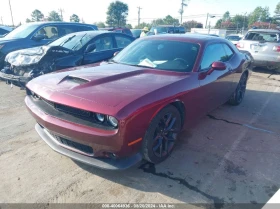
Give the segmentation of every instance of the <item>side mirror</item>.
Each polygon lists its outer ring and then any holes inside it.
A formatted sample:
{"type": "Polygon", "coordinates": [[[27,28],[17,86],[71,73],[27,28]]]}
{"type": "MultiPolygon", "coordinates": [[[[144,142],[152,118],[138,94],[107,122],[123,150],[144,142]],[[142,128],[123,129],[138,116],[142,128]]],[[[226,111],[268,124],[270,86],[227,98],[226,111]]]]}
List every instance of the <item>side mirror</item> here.
{"type": "Polygon", "coordinates": [[[224,62],[216,61],[217,62],[213,62],[211,66],[210,70],[208,70],[207,74],[210,75],[213,71],[217,70],[218,71],[222,71],[226,69],[227,67],[225,63],[224,62]]]}
{"type": "Polygon", "coordinates": [[[37,34],[31,38],[34,39],[32,40],[38,41],[42,40],[46,38],[46,35],[42,34],[37,34]]]}
{"type": "Polygon", "coordinates": [[[116,51],[113,55],[114,56],[116,56],[119,52],[120,51],[116,51]]]}
{"type": "Polygon", "coordinates": [[[222,71],[226,69],[227,67],[225,63],[223,62],[218,61],[211,64],[213,65],[211,67],[215,70],[222,71]]]}
{"type": "Polygon", "coordinates": [[[92,43],[93,44],[89,44],[86,48],[85,53],[89,53],[96,49],[96,44],[92,43]]]}

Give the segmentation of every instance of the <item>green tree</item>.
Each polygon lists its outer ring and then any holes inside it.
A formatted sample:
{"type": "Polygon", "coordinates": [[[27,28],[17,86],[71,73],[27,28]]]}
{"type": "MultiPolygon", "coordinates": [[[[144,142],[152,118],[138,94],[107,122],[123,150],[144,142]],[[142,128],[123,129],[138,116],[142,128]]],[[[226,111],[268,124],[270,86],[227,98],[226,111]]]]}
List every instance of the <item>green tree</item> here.
{"type": "Polygon", "coordinates": [[[189,21],[185,22],[182,24],[183,26],[186,30],[186,31],[190,31],[192,27],[193,28],[203,28],[203,24],[198,22],[194,20],[189,21]]]}
{"type": "Polygon", "coordinates": [[[179,23],[179,19],[173,18],[172,16],[168,15],[163,19],[157,19],[152,21],[152,25],[174,25],[172,24],[178,25],[179,23]]]}
{"type": "Polygon", "coordinates": [[[62,21],[62,20],[59,14],[55,11],[51,11],[49,14],[48,19],[47,17],[48,21],[62,21]]]}
{"type": "Polygon", "coordinates": [[[219,19],[216,23],[215,28],[217,29],[221,29],[222,25],[223,19],[219,19]]]}
{"type": "Polygon", "coordinates": [[[36,9],[37,10],[34,10],[31,14],[31,21],[36,22],[43,21],[44,17],[44,15],[41,11],[36,9]]]}
{"type": "Polygon", "coordinates": [[[257,7],[253,12],[249,14],[249,18],[248,23],[250,25],[254,24],[254,23],[259,21],[261,22],[265,22],[269,21],[270,16],[269,9],[268,7],[257,7]]]}
{"type": "Polygon", "coordinates": [[[275,11],[274,11],[276,15],[280,15],[280,1],[276,6],[275,11]]]}
{"type": "Polygon", "coordinates": [[[26,23],[28,23],[32,22],[28,17],[26,20],[26,23]]]}
{"type": "Polygon", "coordinates": [[[125,27],[131,29],[132,29],[132,25],[130,24],[126,24],[125,27]]]}
{"type": "Polygon", "coordinates": [[[232,20],[231,19],[230,14],[230,12],[228,11],[224,13],[223,18],[222,17],[223,22],[228,21],[232,20]]]}
{"type": "Polygon", "coordinates": [[[110,4],[108,8],[107,14],[107,18],[106,23],[111,26],[122,26],[126,25],[127,18],[128,12],[128,5],[120,1],[116,1],[111,3],[110,4]]]}
{"type": "Polygon", "coordinates": [[[78,15],[74,14],[70,16],[70,22],[80,22],[80,17],[79,19],[78,15]]]}
{"type": "Polygon", "coordinates": [[[148,27],[150,29],[151,28],[151,24],[143,22],[142,23],[141,22],[139,26],[138,24],[135,28],[136,29],[143,29],[144,27],[148,27]]]}
{"type": "Polygon", "coordinates": [[[232,22],[236,25],[237,28],[243,28],[243,27],[245,28],[243,29],[248,28],[248,18],[247,16],[236,14],[238,15],[236,15],[232,18],[232,22]]]}
{"type": "Polygon", "coordinates": [[[105,23],[101,22],[97,22],[93,23],[95,25],[99,28],[105,28],[106,27],[105,23]]]}

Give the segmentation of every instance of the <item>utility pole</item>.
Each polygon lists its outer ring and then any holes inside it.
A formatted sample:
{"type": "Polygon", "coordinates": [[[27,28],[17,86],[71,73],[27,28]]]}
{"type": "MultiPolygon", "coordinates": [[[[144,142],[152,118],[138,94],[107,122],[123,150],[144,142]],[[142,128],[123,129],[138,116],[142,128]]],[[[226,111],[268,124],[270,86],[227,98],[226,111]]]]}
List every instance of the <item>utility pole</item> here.
{"type": "Polygon", "coordinates": [[[60,9],[57,10],[60,12],[61,19],[63,22],[63,14],[64,10],[60,8],[60,9]]]}
{"type": "Polygon", "coordinates": [[[4,24],[3,23],[3,19],[1,15],[1,22],[3,26],[4,24]]]}
{"type": "Polygon", "coordinates": [[[9,1],[10,10],[12,22],[12,26],[14,26],[14,23],[12,11],[10,0],[9,1]]]}
{"type": "Polygon", "coordinates": [[[245,12],[244,15],[243,23],[242,30],[242,35],[243,35],[245,27],[245,20],[247,12],[245,12]]]}
{"type": "Polygon", "coordinates": [[[181,16],[181,25],[183,20],[184,7],[187,6],[189,6],[184,2],[187,0],[182,0],[181,5],[181,10],[180,8],[179,13],[181,16]]]}
{"type": "Polygon", "coordinates": [[[140,24],[140,12],[142,8],[140,6],[136,8],[138,8],[138,27],[140,24]]]}
{"type": "Polygon", "coordinates": [[[206,23],[205,26],[205,30],[207,27],[208,20],[209,14],[210,13],[207,13],[206,23]]]}

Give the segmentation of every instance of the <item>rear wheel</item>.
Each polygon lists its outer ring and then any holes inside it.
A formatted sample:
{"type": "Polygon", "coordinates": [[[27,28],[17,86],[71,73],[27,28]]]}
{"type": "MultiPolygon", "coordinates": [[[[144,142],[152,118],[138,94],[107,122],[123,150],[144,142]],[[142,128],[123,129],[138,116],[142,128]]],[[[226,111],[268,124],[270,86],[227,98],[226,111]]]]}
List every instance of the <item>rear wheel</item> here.
{"type": "Polygon", "coordinates": [[[142,146],[142,152],[144,159],[152,163],[159,163],[165,160],[171,153],[174,147],[179,132],[181,128],[181,123],[182,123],[180,114],[176,107],[169,105],[161,110],[153,119],[150,124],[144,138],[142,146]]]}
{"type": "Polygon", "coordinates": [[[230,99],[229,99],[228,103],[231,105],[237,106],[238,105],[242,102],[245,95],[246,87],[247,83],[247,79],[248,77],[246,73],[243,73],[243,74],[240,79],[239,83],[234,93],[230,99]]]}

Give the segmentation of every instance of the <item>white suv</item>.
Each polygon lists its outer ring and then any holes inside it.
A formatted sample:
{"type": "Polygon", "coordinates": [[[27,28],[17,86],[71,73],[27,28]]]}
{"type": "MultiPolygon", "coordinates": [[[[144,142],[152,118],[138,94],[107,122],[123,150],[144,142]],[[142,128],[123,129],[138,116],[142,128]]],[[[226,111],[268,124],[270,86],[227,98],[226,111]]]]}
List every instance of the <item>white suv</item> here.
{"type": "Polygon", "coordinates": [[[280,31],[276,30],[264,29],[253,29],[248,31],[246,35],[237,43],[237,48],[243,51],[249,51],[254,59],[254,66],[258,66],[265,67],[269,69],[279,69],[280,67],[280,31]]]}

